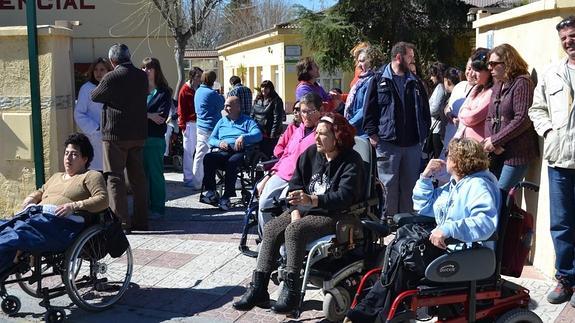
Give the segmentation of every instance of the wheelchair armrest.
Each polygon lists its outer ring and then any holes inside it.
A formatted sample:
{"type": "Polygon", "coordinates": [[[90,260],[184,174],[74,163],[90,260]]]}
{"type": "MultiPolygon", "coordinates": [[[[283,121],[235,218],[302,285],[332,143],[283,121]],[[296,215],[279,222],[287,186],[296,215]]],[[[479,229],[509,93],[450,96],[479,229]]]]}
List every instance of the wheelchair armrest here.
{"type": "Polygon", "coordinates": [[[425,278],[434,282],[457,282],[474,281],[486,279],[492,276],[495,271],[496,265],[495,253],[492,249],[485,247],[478,247],[470,249],[460,250],[445,254],[432,261],[427,267],[425,273],[425,278]]]}
{"type": "Polygon", "coordinates": [[[259,171],[268,171],[277,163],[279,159],[270,159],[272,160],[258,162],[256,165],[256,170],[259,171]]]}
{"type": "Polygon", "coordinates": [[[393,216],[393,220],[398,226],[402,226],[406,224],[415,223],[431,224],[435,223],[435,218],[431,217],[418,215],[417,213],[398,213],[393,216]]]}
{"type": "Polygon", "coordinates": [[[336,242],[343,244],[348,243],[353,244],[355,239],[359,239],[363,238],[363,231],[361,230],[362,224],[358,219],[345,219],[337,221],[336,226],[336,242]]]}
{"type": "Polygon", "coordinates": [[[380,221],[362,220],[361,223],[364,227],[373,232],[374,232],[380,236],[385,236],[389,235],[390,231],[391,231],[387,223],[380,221]]]}

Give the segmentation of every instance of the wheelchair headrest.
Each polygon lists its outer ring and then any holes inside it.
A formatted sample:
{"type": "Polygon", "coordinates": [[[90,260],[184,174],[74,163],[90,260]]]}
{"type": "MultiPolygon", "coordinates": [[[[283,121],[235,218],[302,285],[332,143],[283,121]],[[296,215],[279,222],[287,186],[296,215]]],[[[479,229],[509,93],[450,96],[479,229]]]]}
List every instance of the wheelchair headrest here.
{"type": "Polygon", "coordinates": [[[367,199],[371,197],[371,193],[373,190],[373,184],[372,177],[375,173],[374,171],[376,164],[374,157],[374,153],[373,148],[370,143],[368,139],[357,136],[355,138],[355,144],[353,148],[361,157],[363,161],[365,174],[365,179],[364,183],[366,184],[365,190],[366,194],[365,198],[367,199]]]}

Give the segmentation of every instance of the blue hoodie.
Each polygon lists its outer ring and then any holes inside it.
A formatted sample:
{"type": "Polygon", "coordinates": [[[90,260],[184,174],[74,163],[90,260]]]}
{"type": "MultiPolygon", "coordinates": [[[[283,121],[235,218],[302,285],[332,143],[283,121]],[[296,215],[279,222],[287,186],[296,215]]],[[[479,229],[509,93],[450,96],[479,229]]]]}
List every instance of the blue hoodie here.
{"type": "Polygon", "coordinates": [[[496,230],[498,222],[498,215],[501,203],[501,196],[497,181],[494,175],[486,170],[474,173],[466,176],[456,183],[454,179],[440,187],[434,188],[431,179],[420,178],[416,183],[413,192],[414,209],[424,216],[435,217],[437,226],[446,236],[466,242],[482,241],[491,237],[496,230]]]}

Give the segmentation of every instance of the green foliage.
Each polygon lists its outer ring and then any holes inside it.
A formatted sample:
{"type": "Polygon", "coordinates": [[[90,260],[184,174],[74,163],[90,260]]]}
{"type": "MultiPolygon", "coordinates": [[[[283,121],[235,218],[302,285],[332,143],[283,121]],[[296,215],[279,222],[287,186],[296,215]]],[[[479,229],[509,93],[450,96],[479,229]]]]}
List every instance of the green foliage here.
{"type": "Polygon", "coordinates": [[[379,48],[384,53],[389,53],[393,44],[399,41],[413,42],[417,48],[416,55],[419,65],[425,65],[429,62],[436,60],[442,60],[451,65],[460,65],[464,63],[458,61],[464,59],[454,53],[454,38],[468,31],[466,21],[466,14],[469,8],[464,2],[457,0],[364,0],[360,1],[352,0],[340,0],[338,4],[323,13],[314,13],[301,9],[299,13],[300,22],[306,45],[314,52],[314,56],[323,68],[332,71],[339,68],[349,71],[352,66],[351,48],[359,41],[368,41],[379,48]]]}

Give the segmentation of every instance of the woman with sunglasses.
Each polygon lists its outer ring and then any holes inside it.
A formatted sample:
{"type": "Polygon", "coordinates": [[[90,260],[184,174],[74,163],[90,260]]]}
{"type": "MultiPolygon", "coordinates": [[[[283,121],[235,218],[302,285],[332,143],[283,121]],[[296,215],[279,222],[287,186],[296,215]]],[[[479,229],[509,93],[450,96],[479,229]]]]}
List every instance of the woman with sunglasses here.
{"type": "Polygon", "coordinates": [[[458,130],[454,138],[472,138],[480,142],[484,139],[485,120],[487,115],[489,105],[492,95],[492,91],[493,79],[489,71],[487,62],[489,49],[484,48],[477,48],[471,57],[471,63],[472,75],[476,85],[473,88],[461,107],[458,114],[459,123],[458,130]]]}
{"type": "Polygon", "coordinates": [[[528,110],[533,100],[534,86],[527,69],[528,65],[516,50],[510,44],[502,44],[492,49],[489,53],[489,69],[495,81],[494,87],[485,125],[485,132],[484,149],[490,153],[491,161],[490,170],[499,178],[499,187],[507,191],[523,178],[527,171],[529,162],[539,156],[538,138],[531,121],[528,116],[528,110]]]}

